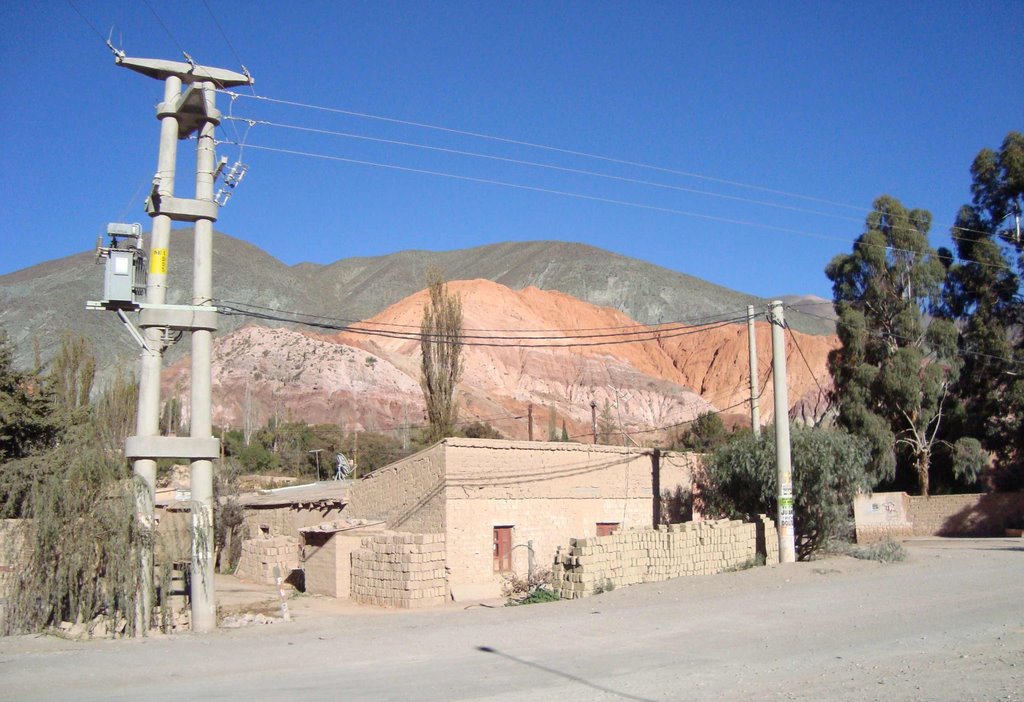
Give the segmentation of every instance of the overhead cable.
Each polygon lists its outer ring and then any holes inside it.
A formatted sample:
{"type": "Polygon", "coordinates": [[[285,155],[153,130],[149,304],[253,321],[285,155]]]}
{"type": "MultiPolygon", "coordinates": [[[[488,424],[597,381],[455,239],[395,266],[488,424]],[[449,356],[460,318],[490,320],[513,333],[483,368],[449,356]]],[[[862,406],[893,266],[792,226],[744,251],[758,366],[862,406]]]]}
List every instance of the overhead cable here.
{"type": "MultiPolygon", "coordinates": [[[[612,331],[630,329],[636,329],[643,333],[659,330],[663,327],[684,325],[689,326],[698,326],[710,323],[717,323],[726,319],[733,319],[744,313],[742,308],[698,317],[687,318],[654,324],[635,323],[626,325],[595,327],[577,327],[561,329],[566,332],[612,331]]],[[[327,316],[295,311],[287,311],[272,307],[241,301],[221,299],[211,300],[218,305],[235,305],[257,310],[287,314],[293,316],[313,319],[347,325],[370,325],[403,329],[421,329],[421,324],[405,324],[327,316]]],[[[463,331],[482,333],[550,333],[552,328],[484,328],[464,327],[463,331]]]]}
{"type": "MultiPolygon", "coordinates": [[[[758,221],[734,219],[685,210],[538,186],[453,173],[345,157],[329,154],[246,143],[244,147],[257,150],[386,169],[415,174],[432,176],[560,196],[689,217],[752,228],[756,228],[846,244],[850,243],[846,238],[798,229],[773,225],[758,221]]],[[[852,245],[868,248],[876,248],[899,253],[920,254],[918,251],[898,248],[887,244],[871,244],[856,239],[852,245]]],[[[1004,265],[974,262],[978,264],[1000,269],[1009,269],[1004,265]]],[[[244,146],[239,141],[222,141],[217,143],[244,146]]]]}
{"type": "Polygon", "coordinates": [[[243,117],[229,116],[228,120],[242,121],[252,126],[266,126],[310,133],[342,137],[351,139],[419,149],[460,156],[464,156],[545,169],[566,173],[606,179],[633,184],[713,197],[738,202],[855,222],[860,222],[858,218],[794,206],[676,185],[551,164],[469,151],[398,140],[375,137],[347,132],[280,123],[243,117]]]}

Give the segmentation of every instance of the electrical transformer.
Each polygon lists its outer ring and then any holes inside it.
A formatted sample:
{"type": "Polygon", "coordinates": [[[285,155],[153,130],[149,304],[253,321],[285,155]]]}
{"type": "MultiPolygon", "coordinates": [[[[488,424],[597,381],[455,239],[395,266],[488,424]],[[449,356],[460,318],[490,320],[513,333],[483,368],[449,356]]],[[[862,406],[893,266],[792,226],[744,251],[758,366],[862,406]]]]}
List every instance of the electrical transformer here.
{"type": "Polygon", "coordinates": [[[146,289],[146,257],[142,247],[141,228],[139,224],[128,224],[112,223],[107,226],[107,235],[111,238],[109,247],[97,246],[97,257],[106,259],[104,282],[103,305],[109,309],[134,308],[138,303],[143,301],[146,289]]]}

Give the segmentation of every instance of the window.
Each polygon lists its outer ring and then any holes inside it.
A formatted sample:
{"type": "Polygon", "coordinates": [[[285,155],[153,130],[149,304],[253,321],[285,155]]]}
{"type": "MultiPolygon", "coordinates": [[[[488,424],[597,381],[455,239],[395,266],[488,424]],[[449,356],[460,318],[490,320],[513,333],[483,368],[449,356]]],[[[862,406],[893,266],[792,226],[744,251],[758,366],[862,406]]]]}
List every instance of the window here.
{"type": "Polygon", "coordinates": [[[512,569],[512,526],[498,526],[493,528],[493,568],[494,572],[510,572],[512,569]]]}
{"type": "Polygon", "coordinates": [[[596,526],[596,535],[600,537],[615,534],[619,529],[620,525],[619,523],[605,522],[599,522],[596,526]]]}

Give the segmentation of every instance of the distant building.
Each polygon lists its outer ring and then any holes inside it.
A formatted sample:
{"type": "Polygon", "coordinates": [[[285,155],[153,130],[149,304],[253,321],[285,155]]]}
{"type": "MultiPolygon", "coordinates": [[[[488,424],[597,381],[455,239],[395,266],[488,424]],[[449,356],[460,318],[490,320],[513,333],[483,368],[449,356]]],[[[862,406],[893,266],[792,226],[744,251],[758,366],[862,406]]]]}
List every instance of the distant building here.
{"type": "MultiPolygon", "coordinates": [[[[401,584],[404,593],[415,592],[420,582],[429,582],[430,603],[450,597],[459,600],[499,597],[506,574],[527,575],[531,543],[536,567],[550,567],[557,549],[571,538],[601,535],[633,527],[650,527],[654,519],[656,494],[680,486],[689,491],[694,455],[662,452],[657,461],[651,449],[564,443],[451,438],[351,483],[320,483],[262,494],[244,500],[250,537],[276,541],[262,550],[281,553],[284,542],[277,537],[302,538],[299,561],[316,559],[316,566],[306,573],[306,585],[315,591],[345,596],[346,586],[337,579],[350,572],[347,563],[324,565],[324,557],[368,563],[374,556],[358,553],[363,536],[391,570],[378,576],[401,584]],[[439,563],[442,575],[417,575],[422,569],[400,567],[410,563],[439,563]],[[438,576],[445,580],[442,595],[436,594],[438,576]],[[324,514],[322,526],[311,523],[316,514],[324,514]],[[332,544],[336,534],[347,543],[332,544]],[[318,582],[322,575],[331,582],[318,582]]],[[[357,599],[409,607],[390,594],[357,599]]],[[[372,577],[357,568],[355,577],[372,577]]]]}

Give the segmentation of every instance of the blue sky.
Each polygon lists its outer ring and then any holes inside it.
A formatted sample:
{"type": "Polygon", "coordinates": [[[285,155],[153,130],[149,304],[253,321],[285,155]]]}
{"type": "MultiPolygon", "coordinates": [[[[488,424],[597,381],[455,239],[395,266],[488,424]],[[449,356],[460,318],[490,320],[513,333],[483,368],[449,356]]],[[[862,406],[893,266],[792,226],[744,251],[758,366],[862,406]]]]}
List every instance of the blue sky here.
{"type": "MultiPolygon", "coordinates": [[[[658,183],[664,187],[383,143],[257,125],[247,131],[247,143],[570,193],[578,197],[248,148],[242,157],[251,170],[222,214],[216,228],[259,246],[289,264],[384,254],[404,249],[448,250],[510,240],[554,239],[589,243],[754,294],[831,293],[822,269],[833,255],[849,250],[873,198],[885,192],[934,213],[933,244],[944,245],[957,208],[970,199],[970,163],[981,147],[998,147],[1008,131],[1024,129],[1024,2],[700,3],[227,2],[207,0],[235,50],[228,46],[201,0],[152,3],[174,40],[142,1],[73,0],[80,13],[133,56],[180,58],[178,43],[200,63],[238,69],[237,53],[255,77],[257,95],[435,125],[662,167],[670,172],[335,113],[221,95],[220,107],[235,116],[438,147],[658,183]]],[[[162,94],[159,83],[117,67],[99,38],[68,2],[6,1],[0,7],[4,146],[0,154],[1,274],[90,248],[107,221],[147,221],[140,202],[155,169],[158,126],[152,109],[162,94]]],[[[180,143],[177,195],[191,195],[193,142],[180,143]]],[[[247,127],[228,123],[218,135],[235,141],[247,127]]],[[[219,152],[234,160],[239,147],[224,144],[219,152]]]]}

